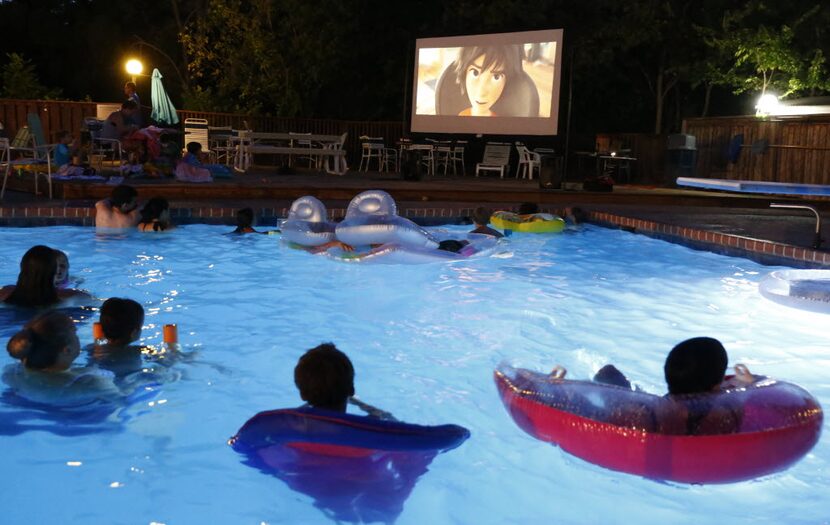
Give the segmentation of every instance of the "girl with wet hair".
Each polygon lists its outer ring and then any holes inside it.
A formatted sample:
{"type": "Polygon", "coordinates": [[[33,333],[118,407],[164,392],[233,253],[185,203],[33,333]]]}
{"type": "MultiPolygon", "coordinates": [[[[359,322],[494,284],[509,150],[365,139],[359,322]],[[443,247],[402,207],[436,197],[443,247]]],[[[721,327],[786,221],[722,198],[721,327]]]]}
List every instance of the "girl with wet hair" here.
{"type": "Polygon", "coordinates": [[[153,232],[164,231],[175,227],[170,223],[169,208],[169,204],[166,199],[159,197],[154,197],[149,200],[141,210],[141,218],[138,227],[139,231],[155,231],[153,232]]]}
{"type": "Polygon", "coordinates": [[[55,250],[43,245],[36,245],[28,250],[21,259],[20,266],[20,271],[16,285],[5,287],[0,293],[5,296],[3,301],[8,304],[25,307],[47,307],[58,303],[60,299],[55,284],[55,277],[57,270],[57,255],[55,250]]]}
{"type": "Polygon", "coordinates": [[[23,367],[7,366],[3,373],[3,381],[20,396],[34,402],[62,405],[76,405],[98,399],[109,400],[121,393],[112,381],[112,374],[89,368],[71,368],[81,349],[74,322],[66,315],[52,311],[39,315],[30,321],[7,342],[8,354],[22,363],[23,367]]]}

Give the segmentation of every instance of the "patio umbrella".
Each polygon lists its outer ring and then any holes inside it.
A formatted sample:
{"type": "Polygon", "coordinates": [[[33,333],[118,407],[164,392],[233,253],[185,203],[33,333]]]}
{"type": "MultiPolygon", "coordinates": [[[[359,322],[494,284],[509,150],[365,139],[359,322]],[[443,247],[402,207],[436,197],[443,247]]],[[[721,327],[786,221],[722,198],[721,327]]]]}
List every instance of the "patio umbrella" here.
{"type": "Polygon", "coordinates": [[[179,119],[175,108],[165,90],[162,83],[162,75],[156,67],[152,72],[151,94],[152,108],[151,119],[155,121],[160,125],[173,125],[179,123],[179,119]]]}

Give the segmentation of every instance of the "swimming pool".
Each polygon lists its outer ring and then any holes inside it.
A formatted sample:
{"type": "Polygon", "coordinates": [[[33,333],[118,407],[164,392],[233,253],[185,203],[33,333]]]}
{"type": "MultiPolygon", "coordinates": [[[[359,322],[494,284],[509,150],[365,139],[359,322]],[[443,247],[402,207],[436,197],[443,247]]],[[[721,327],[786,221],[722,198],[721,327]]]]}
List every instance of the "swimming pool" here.
{"type": "MultiPolygon", "coordinates": [[[[830,346],[825,315],[784,308],[761,297],[756,285],[772,268],[596,226],[555,236],[514,235],[493,257],[452,263],[403,266],[343,264],[283,247],[276,236],[223,237],[227,227],[192,225],[167,234],[100,238],[91,228],[61,227],[2,230],[0,283],[14,283],[20,256],[36,241],[68,252],[71,276],[83,278],[83,287],[101,296],[126,296],[141,301],[147,313],[143,343],[160,344],[162,324],[178,322],[181,343],[192,358],[172,366],[176,379],[153,387],[147,395],[118,410],[72,422],[12,402],[5,391],[0,406],[4,514],[1,522],[158,523],[327,523],[331,512],[276,478],[244,465],[225,442],[254,412],[300,404],[291,372],[303,351],[324,341],[334,341],[355,363],[357,395],[407,421],[428,424],[455,423],[471,429],[472,437],[459,448],[437,457],[404,502],[396,523],[698,523],[703,517],[733,523],[828,523],[830,510],[830,439],[826,432],[812,452],[789,470],[751,482],[704,487],[662,483],[600,469],[521,432],[503,408],[491,378],[494,367],[503,360],[540,371],[562,363],[573,378],[588,377],[606,362],[614,362],[646,390],[663,393],[662,366],[667,351],[682,338],[706,334],[723,340],[733,364],[740,361],[755,371],[799,384],[830,408],[830,346]]],[[[91,343],[91,317],[81,321],[81,343],[91,343]]],[[[0,366],[13,361],[3,352],[0,366]]]]}

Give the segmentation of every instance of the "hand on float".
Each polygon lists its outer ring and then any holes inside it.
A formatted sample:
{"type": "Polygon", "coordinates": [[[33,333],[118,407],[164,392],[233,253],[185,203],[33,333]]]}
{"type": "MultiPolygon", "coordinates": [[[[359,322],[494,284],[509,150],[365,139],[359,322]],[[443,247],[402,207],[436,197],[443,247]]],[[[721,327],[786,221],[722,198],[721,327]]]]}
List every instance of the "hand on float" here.
{"type": "Polygon", "coordinates": [[[354,397],[350,397],[348,401],[351,404],[366,412],[371,417],[375,417],[383,420],[392,421],[398,421],[391,413],[365,403],[354,397]]]}

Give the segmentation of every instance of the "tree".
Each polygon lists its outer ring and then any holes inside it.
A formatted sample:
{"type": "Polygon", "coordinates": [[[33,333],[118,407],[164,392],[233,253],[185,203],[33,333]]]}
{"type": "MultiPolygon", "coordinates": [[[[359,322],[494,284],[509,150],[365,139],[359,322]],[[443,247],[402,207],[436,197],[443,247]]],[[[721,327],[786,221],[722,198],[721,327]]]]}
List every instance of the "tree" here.
{"type": "Polygon", "coordinates": [[[35,71],[35,67],[21,55],[17,53],[7,53],[8,62],[3,69],[0,96],[7,98],[20,99],[45,99],[59,97],[59,90],[55,89],[50,90],[40,84],[35,71]]]}

